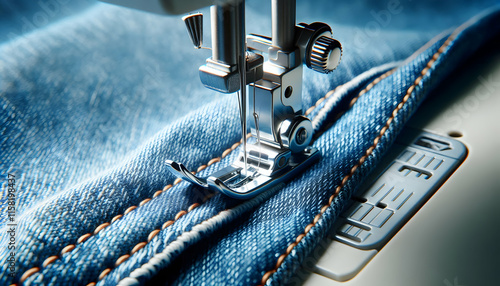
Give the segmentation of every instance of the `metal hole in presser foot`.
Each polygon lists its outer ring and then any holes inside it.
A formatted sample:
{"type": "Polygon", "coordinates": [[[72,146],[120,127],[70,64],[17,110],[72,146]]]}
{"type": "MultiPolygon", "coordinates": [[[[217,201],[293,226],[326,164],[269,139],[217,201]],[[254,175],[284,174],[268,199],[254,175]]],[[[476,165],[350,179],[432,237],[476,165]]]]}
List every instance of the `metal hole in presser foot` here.
{"type": "Polygon", "coordinates": [[[249,170],[247,170],[247,175],[240,174],[232,179],[228,182],[226,182],[226,185],[229,187],[234,189],[239,188],[246,185],[252,181],[255,177],[259,175],[258,172],[252,172],[252,174],[249,174],[249,170]]]}

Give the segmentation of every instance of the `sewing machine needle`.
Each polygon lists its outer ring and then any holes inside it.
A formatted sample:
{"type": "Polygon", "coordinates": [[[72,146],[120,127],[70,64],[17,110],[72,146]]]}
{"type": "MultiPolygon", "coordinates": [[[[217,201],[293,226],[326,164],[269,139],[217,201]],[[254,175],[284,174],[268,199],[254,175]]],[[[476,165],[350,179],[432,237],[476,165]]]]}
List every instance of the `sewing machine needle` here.
{"type": "Polygon", "coordinates": [[[240,94],[239,92],[240,98],[240,111],[241,121],[242,133],[243,153],[244,167],[242,171],[242,175],[246,177],[247,175],[247,141],[246,143],[247,137],[247,130],[246,107],[246,53],[243,53],[240,57],[240,94]]]}

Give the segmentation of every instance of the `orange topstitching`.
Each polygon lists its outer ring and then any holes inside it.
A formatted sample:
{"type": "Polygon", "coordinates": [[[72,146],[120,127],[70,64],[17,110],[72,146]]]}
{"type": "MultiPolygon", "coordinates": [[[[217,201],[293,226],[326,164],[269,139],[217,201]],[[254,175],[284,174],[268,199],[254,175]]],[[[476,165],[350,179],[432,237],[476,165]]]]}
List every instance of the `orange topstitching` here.
{"type": "MultiPolygon", "coordinates": [[[[294,242],[289,245],[284,253],[278,257],[277,261],[274,268],[266,272],[262,277],[260,285],[264,285],[267,281],[277,270],[282,264],[284,260],[298,244],[310,231],[316,224],[322,216],[331,205],[334,199],[345,185],[350,177],[352,177],[355,172],[365,161],[368,156],[372,154],[373,151],[380,141],[381,138],[389,128],[394,119],[397,114],[408,100],[413,91],[430,69],[434,63],[444,51],[447,46],[451,43],[456,34],[454,32],[437,51],[429,61],[426,66],[421,72],[421,74],[408,89],[403,99],[394,110],[384,126],[380,131],[378,136],[374,140],[372,146],[368,148],[363,156],[359,160],[357,164],[352,167],[349,173],[342,180],[340,185],[336,188],[334,193],[329,198],[328,203],[321,208],[319,213],[314,217],[313,221],[305,227],[304,232],[297,237],[294,242]]],[[[378,78],[364,90],[355,98],[351,101],[351,106],[356,102],[359,96],[367,92],[372,87],[368,88],[371,85],[373,85],[389,75],[390,71],[378,78]]]]}
{"type": "MultiPolygon", "coordinates": [[[[76,244],[79,244],[84,242],[127,214],[137,208],[137,206],[131,206],[125,210],[123,215],[121,214],[115,216],[110,222],[106,222],[96,227],[93,233],[88,233],[81,236],[77,239],[76,244]]],[[[60,251],[60,255],[53,255],[45,259],[42,263],[42,267],[46,267],[60,258],[60,256],[73,250],[76,246],[74,243],[66,246],[60,251]]],[[[205,165],[201,165],[194,174],[203,170],[209,166],[219,161],[238,147],[241,143],[241,141],[232,145],[231,147],[224,151],[221,157],[213,158],[205,165]]],[[[175,215],[174,220],[169,220],[162,225],[162,229],[167,227],[184,215],[202,204],[194,203],[186,210],[181,210],[175,215]]],[[[28,278],[41,270],[41,267],[32,267],[24,272],[19,281],[21,284],[28,278]]],[[[152,198],[154,198],[182,181],[179,177],[173,183],[164,187],[163,190],[159,190],[153,194],[152,198]]],[[[116,265],[118,265],[126,260],[131,255],[126,254],[117,259],[116,265]]],[[[146,245],[141,242],[132,249],[131,254],[137,251],[146,245]]],[[[161,230],[155,229],[148,236],[148,242],[161,230]]],[[[139,206],[142,206],[151,200],[151,198],[146,198],[139,203],[139,206]]],[[[205,197],[202,203],[209,199],[212,195],[205,197]]],[[[103,272],[100,276],[104,277],[103,272]]],[[[250,133],[248,137],[252,136],[250,133]]]]}

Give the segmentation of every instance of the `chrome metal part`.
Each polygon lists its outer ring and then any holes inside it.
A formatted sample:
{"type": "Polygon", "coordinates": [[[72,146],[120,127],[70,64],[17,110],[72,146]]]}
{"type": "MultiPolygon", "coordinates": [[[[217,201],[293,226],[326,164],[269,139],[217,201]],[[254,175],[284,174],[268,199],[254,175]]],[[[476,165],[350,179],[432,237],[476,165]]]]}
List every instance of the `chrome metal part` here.
{"type": "Polygon", "coordinates": [[[283,163],[284,167],[270,175],[264,174],[261,169],[256,167],[255,162],[251,161],[247,171],[247,175],[243,175],[243,168],[238,160],[231,165],[214,173],[207,178],[201,178],[196,176],[191,173],[183,165],[170,161],[166,162],[172,172],[178,176],[192,183],[201,187],[208,188],[218,191],[228,196],[239,199],[247,199],[255,196],[279,184],[287,181],[295,177],[321,157],[319,151],[315,148],[308,147],[301,153],[292,154],[289,152],[287,161],[283,163]]]}
{"type": "Polygon", "coordinates": [[[295,49],[295,30],[296,8],[296,0],[272,0],[272,45],[277,48],[284,51],[289,51],[295,49]]]}
{"type": "Polygon", "coordinates": [[[239,48],[238,50],[239,43],[240,30],[243,23],[241,23],[240,14],[240,10],[244,7],[242,3],[229,3],[225,5],[215,5],[211,7],[211,24],[212,46],[212,60],[222,62],[230,66],[237,65],[239,48]]]}
{"type": "MultiPolygon", "coordinates": [[[[248,161],[250,165],[254,168],[261,174],[268,176],[272,176],[282,168],[285,167],[290,158],[292,154],[290,150],[286,150],[269,146],[263,145],[259,146],[254,144],[249,144],[248,155],[248,161]]],[[[243,167],[242,162],[243,157],[241,153],[239,159],[233,164],[238,166],[243,167]]]]}
{"type": "MultiPolygon", "coordinates": [[[[302,106],[301,96],[302,84],[302,64],[293,69],[289,70],[283,68],[269,63],[264,63],[264,79],[257,81],[249,86],[249,105],[254,108],[259,117],[260,137],[265,144],[280,146],[280,139],[279,128],[282,122],[292,118],[296,115],[300,114],[302,106]]],[[[250,121],[251,130],[253,135],[257,137],[254,121],[250,121]]]]}
{"type": "Polygon", "coordinates": [[[240,106],[240,116],[242,131],[243,159],[244,167],[243,165],[242,174],[246,176],[247,174],[247,118],[246,75],[247,67],[246,60],[246,44],[245,37],[246,33],[245,26],[245,2],[241,0],[238,18],[240,22],[239,29],[240,27],[238,38],[238,63],[240,79],[240,96],[239,100],[240,106]]]}
{"type": "MultiPolygon", "coordinates": [[[[206,64],[199,68],[199,73],[202,83],[208,88],[224,93],[231,93],[240,90],[240,79],[239,70],[236,65],[231,66],[221,62],[216,62],[210,58],[206,60],[206,64]]],[[[247,52],[246,61],[246,84],[249,84],[263,78],[263,56],[251,52],[247,52]]]]}
{"type": "Polygon", "coordinates": [[[300,152],[309,145],[312,139],[312,135],[313,129],[311,121],[307,118],[303,116],[297,116],[292,120],[288,119],[282,122],[280,129],[280,138],[283,146],[287,147],[293,152],[300,152]]]}
{"type": "Polygon", "coordinates": [[[342,51],[340,42],[336,40],[329,37],[321,36],[314,43],[308,55],[306,60],[309,64],[308,66],[312,69],[319,72],[324,73],[328,73],[332,71],[337,67],[340,62],[341,56],[342,51]]]}
{"type": "MultiPolygon", "coordinates": [[[[292,177],[321,156],[317,149],[308,147],[313,137],[312,122],[302,113],[302,94],[303,62],[308,67],[319,72],[326,73],[334,69],[339,61],[341,53],[340,43],[332,38],[331,28],[325,23],[295,24],[296,13],[295,0],[272,0],[272,37],[257,35],[245,36],[244,0],[229,0],[220,2],[211,8],[212,40],[212,55],[199,70],[202,83],[207,87],[225,93],[238,92],[243,141],[243,147],[236,161],[230,166],[216,172],[206,178],[195,176],[181,164],[169,161],[170,170],[178,176],[199,186],[216,190],[235,198],[248,198],[292,177]],[[247,121],[249,124],[253,139],[246,143],[247,121]]],[[[191,36],[197,39],[199,34],[197,30],[187,26],[191,36]]],[[[196,47],[199,40],[193,40],[196,47]]]]}
{"type": "Polygon", "coordinates": [[[240,83],[239,74],[237,69],[237,65],[230,65],[220,62],[215,61],[209,58],[204,65],[199,68],[199,73],[200,79],[204,86],[211,89],[224,93],[232,93],[238,91],[240,87],[240,83]]]}
{"type": "Polygon", "coordinates": [[[175,174],[179,177],[194,184],[207,188],[208,186],[207,180],[203,178],[200,178],[196,176],[192,173],[182,164],[180,164],[170,160],[166,161],[167,166],[169,166],[171,172],[175,174]]]}
{"type": "Polygon", "coordinates": [[[245,69],[241,69],[244,64],[240,59],[245,57],[246,48],[244,39],[245,33],[244,0],[239,0],[235,1],[229,1],[220,5],[215,5],[211,7],[211,23],[212,45],[212,57],[207,60],[207,64],[199,68],[201,82],[207,87],[225,93],[231,93],[240,90],[240,71],[245,69]]]}

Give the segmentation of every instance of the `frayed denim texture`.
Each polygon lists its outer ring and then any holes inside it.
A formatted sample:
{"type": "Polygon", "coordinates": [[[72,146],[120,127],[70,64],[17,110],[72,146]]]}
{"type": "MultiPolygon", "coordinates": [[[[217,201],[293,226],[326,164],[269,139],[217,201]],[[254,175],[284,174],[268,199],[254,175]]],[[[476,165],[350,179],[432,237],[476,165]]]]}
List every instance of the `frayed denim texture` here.
{"type": "MultiPolygon", "coordinates": [[[[0,282],[4,284],[18,282],[23,274],[33,269],[24,284],[46,284],[57,285],[97,283],[102,285],[129,284],[166,280],[176,284],[259,284],[265,274],[273,271],[279,258],[313,220],[343,179],[376,138],[407,90],[446,38],[441,39],[373,87],[348,110],[350,101],[371,81],[389,68],[380,65],[405,59],[439,32],[476,13],[477,9],[462,10],[455,22],[447,18],[432,24],[415,25],[413,30],[380,30],[378,37],[367,37],[368,47],[356,44],[352,31],[363,25],[333,25],[335,35],[344,45],[344,58],[338,70],[327,76],[305,70],[304,110],[317,106],[308,115],[317,119],[315,146],[321,150],[323,159],[284,187],[246,202],[230,199],[176,180],[166,169],[164,161],[170,159],[182,162],[203,176],[230,164],[239,151],[237,144],[240,140],[237,104],[235,95],[222,95],[206,90],[198,81],[196,68],[209,55],[185,48],[190,46],[182,21],[96,3],[84,11],[21,34],[0,44],[0,87],[2,139],[0,159],[2,180],[11,172],[18,176],[17,276],[13,279],[7,276],[6,264],[1,264],[0,282]],[[341,84],[345,84],[328,98],[318,102],[327,92],[341,84]],[[156,276],[164,272],[170,274],[168,278],[156,276]]],[[[324,236],[354,189],[373,167],[422,100],[465,56],[498,32],[498,13],[479,18],[450,44],[413,92],[372,153],[350,178],[319,220],[282,261],[265,283],[279,284],[287,280],[318,241],[324,236]]],[[[254,32],[264,33],[271,21],[258,13],[259,0],[247,10],[250,18],[258,19],[254,32]]],[[[331,22],[335,17],[326,10],[309,20],[331,22]]],[[[0,259],[7,257],[6,237],[2,234],[0,259]]],[[[415,23],[423,20],[417,14],[409,13],[415,23]]],[[[299,11],[307,10],[308,4],[299,2],[299,11]]],[[[11,33],[13,28],[3,25],[0,30],[11,33]]],[[[19,9],[19,13],[30,16],[30,10],[19,9]]]]}

